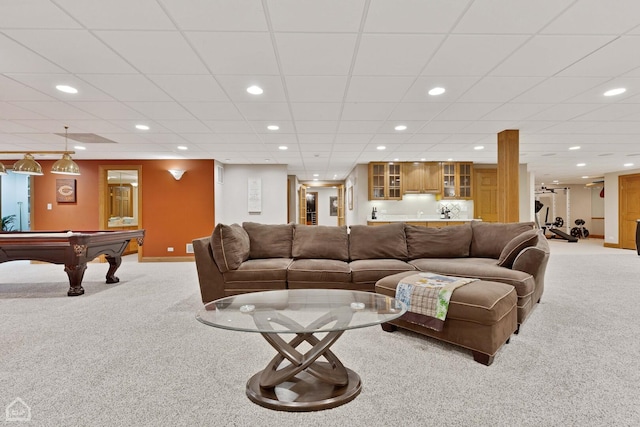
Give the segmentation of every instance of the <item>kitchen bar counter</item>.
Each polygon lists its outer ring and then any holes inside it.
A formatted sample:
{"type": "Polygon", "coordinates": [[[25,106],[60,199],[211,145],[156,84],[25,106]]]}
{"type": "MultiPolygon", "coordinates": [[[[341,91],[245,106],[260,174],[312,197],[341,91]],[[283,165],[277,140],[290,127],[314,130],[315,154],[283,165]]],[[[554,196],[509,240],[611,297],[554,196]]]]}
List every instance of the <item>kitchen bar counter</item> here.
{"type": "Polygon", "coordinates": [[[465,224],[478,219],[461,219],[417,218],[403,218],[396,217],[392,218],[385,218],[372,220],[370,219],[367,220],[367,225],[381,225],[399,222],[403,222],[411,225],[431,227],[439,227],[459,225],[465,224]]]}

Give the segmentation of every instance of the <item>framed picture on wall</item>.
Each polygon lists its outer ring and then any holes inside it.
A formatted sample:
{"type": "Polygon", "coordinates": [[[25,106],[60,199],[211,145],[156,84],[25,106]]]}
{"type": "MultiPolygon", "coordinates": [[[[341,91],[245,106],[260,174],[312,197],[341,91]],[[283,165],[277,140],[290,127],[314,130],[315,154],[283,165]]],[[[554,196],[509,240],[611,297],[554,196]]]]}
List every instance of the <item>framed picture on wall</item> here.
{"type": "Polygon", "coordinates": [[[349,210],[353,210],[353,186],[349,186],[348,189],[347,195],[348,203],[348,208],[349,210]]]}
{"type": "Polygon", "coordinates": [[[56,179],[56,201],[59,203],[76,203],[76,179],[56,179]]]}
{"type": "Polygon", "coordinates": [[[338,197],[336,196],[330,196],[329,198],[330,204],[329,202],[330,208],[330,216],[337,216],[338,214],[338,197]]]}

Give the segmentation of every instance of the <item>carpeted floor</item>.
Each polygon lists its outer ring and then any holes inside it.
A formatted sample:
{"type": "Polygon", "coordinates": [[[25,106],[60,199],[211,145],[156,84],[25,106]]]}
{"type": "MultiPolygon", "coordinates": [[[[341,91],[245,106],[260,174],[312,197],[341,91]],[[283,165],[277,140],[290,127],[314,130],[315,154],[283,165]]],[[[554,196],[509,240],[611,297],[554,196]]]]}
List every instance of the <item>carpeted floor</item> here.
{"type": "Polygon", "coordinates": [[[398,424],[419,426],[640,426],[639,386],[640,382],[640,291],[640,258],[635,252],[603,248],[601,239],[570,244],[553,240],[544,296],[517,336],[499,352],[490,368],[474,362],[470,352],[407,332],[385,333],[378,327],[347,331],[332,349],[346,365],[360,374],[364,390],[354,401],[335,409],[310,413],[286,413],[269,410],[251,403],[245,396],[246,380],[265,365],[275,352],[260,335],[228,331],[205,326],[194,319],[201,305],[194,263],[140,263],[128,256],[119,270],[120,284],[104,285],[107,264],[90,264],[84,279],[85,296],[66,298],[67,278],[61,266],[15,262],[0,264],[0,410],[19,397],[31,409],[31,426],[377,426],[398,424]]]}

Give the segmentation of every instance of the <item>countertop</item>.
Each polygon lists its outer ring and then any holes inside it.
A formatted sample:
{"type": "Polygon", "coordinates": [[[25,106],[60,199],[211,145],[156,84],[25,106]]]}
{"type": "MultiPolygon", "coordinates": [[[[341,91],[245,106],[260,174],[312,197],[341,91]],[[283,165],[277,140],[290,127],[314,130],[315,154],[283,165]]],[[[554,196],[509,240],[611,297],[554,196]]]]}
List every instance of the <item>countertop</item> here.
{"type": "Polygon", "coordinates": [[[468,218],[464,219],[459,219],[450,218],[452,219],[431,218],[419,217],[421,218],[413,217],[400,218],[396,216],[390,218],[367,219],[368,222],[467,222],[475,220],[478,221],[482,221],[479,219],[468,218]]]}

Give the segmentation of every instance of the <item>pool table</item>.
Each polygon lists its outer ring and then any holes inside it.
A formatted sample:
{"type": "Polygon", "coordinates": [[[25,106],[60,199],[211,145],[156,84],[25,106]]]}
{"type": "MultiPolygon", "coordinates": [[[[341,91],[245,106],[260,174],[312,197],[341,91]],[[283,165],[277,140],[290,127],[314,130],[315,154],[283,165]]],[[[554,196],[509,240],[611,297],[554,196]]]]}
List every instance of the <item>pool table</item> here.
{"type": "Polygon", "coordinates": [[[121,263],[121,255],[131,240],[136,239],[139,246],[143,244],[145,229],[120,231],[56,231],[4,232],[0,233],[0,263],[18,260],[33,260],[65,265],[65,271],[68,275],[70,286],[67,296],[76,296],[84,294],[82,282],[87,263],[100,255],[104,255],[109,264],[109,268],[106,277],[106,283],[115,283],[120,280],[114,275],[121,263]]]}

